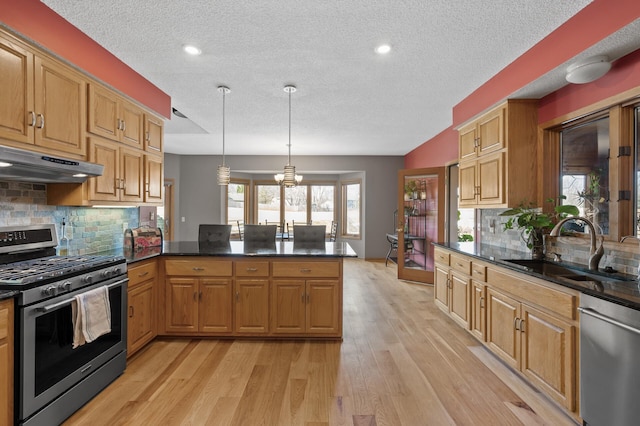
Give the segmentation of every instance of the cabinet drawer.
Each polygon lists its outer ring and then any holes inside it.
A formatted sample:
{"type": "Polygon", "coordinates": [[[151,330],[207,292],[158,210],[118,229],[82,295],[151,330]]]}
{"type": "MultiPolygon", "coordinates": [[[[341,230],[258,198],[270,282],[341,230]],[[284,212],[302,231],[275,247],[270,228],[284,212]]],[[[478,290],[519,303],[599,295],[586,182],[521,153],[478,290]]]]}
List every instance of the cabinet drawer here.
{"type": "Polygon", "coordinates": [[[167,275],[198,276],[232,276],[233,266],[232,260],[224,261],[203,258],[201,259],[171,259],[165,260],[165,269],[167,275]]]}
{"type": "Polygon", "coordinates": [[[447,252],[438,248],[434,248],[434,257],[435,263],[436,263],[440,264],[449,266],[449,258],[450,254],[447,252]]]}
{"type": "Polygon", "coordinates": [[[471,269],[471,274],[473,279],[481,281],[486,281],[486,265],[481,264],[474,262],[472,262],[471,269]]]}
{"type": "Polygon", "coordinates": [[[451,254],[450,259],[450,265],[453,269],[466,274],[470,276],[471,270],[471,261],[464,257],[459,256],[455,254],[451,254]]]}
{"type": "Polygon", "coordinates": [[[128,269],[128,274],[129,282],[128,287],[130,288],[135,286],[141,283],[155,278],[157,274],[157,264],[155,260],[154,261],[148,262],[133,266],[128,269]]]}
{"type": "Polygon", "coordinates": [[[241,277],[265,277],[269,276],[269,261],[237,261],[235,265],[236,265],[236,276],[241,277]]]}
{"type": "Polygon", "coordinates": [[[275,261],[273,264],[273,277],[340,277],[340,265],[338,261],[326,262],[315,262],[311,261],[307,262],[283,262],[275,261]]]}

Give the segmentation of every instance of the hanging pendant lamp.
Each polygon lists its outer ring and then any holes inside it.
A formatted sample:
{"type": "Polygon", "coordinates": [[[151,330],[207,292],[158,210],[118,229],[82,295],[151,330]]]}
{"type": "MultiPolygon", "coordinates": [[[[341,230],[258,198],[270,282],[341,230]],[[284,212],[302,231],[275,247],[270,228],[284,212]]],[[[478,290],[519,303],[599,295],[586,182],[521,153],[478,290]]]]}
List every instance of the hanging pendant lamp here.
{"type": "Polygon", "coordinates": [[[289,97],[289,130],[288,153],[288,160],[287,164],[284,168],[284,173],[279,173],[274,176],[275,180],[281,185],[287,187],[294,187],[302,181],[303,177],[302,175],[297,175],[295,171],[295,166],[291,165],[291,94],[297,90],[295,86],[289,85],[284,87],[284,91],[288,93],[289,97]]]}
{"type": "Polygon", "coordinates": [[[230,168],[225,163],[225,98],[227,93],[230,93],[230,89],[225,86],[220,86],[216,89],[222,93],[222,97],[223,101],[222,106],[222,165],[219,165],[217,169],[217,179],[218,185],[225,186],[229,184],[230,180],[230,168]]]}

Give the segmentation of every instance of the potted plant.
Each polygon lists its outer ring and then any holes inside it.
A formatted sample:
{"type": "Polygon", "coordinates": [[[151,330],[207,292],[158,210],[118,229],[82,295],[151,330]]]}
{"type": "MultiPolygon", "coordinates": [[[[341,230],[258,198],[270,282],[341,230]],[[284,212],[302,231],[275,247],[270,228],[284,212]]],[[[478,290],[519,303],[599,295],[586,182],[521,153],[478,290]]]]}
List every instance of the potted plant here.
{"type": "Polygon", "coordinates": [[[417,199],[417,195],[418,185],[416,181],[414,180],[411,180],[407,181],[404,187],[405,197],[405,199],[417,199]]]}
{"type": "MultiPolygon", "coordinates": [[[[560,220],[571,215],[575,216],[579,215],[579,209],[574,205],[555,205],[552,213],[545,213],[539,208],[532,203],[526,203],[522,202],[518,207],[506,210],[499,216],[509,216],[509,218],[503,225],[503,230],[516,229],[520,230],[520,234],[521,238],[532,252],[532,258],[536,259],[540,259],[544,258],[544,244],[543,235],[545,230],[549,230],[560,220]]],[[[553,199],[548,199],[547,202],[555,203],[553,199]]],[[[566,199],[563,195],[560,199],[566,199]]]]}

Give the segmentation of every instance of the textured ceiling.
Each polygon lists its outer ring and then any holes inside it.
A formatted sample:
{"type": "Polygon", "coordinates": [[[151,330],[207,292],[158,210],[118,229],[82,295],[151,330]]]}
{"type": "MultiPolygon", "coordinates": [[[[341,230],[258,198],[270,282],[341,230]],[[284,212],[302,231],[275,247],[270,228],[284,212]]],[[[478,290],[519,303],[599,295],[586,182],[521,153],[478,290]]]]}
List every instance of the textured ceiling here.
{"type": "MultiPolygon", "coordinates": [[[[218,1],[128,0],[42,0],[46,4],[172,97],[172,106],[190,118],[193,124],[175,116],[166,124],[165,151],[180,154],[221,154],[222,95],[215,89],[221,84],[232,88],[226,99],[226,155],[286,155],[288,135],[288,101],[283,86],[294,83],[299,89],[292,96],[292,155],[404,155],[451,125],[453,106],[588,4],[590,0],[496,0],[488,1],[466,0],[284,0],[272,1],[228,0],[218,1]],[[188,42],[197,45],[204,51],[200,57],[188,57],[180,48],[188,42]],[[392,45],[392,53],[379,57],[373,49],[382,42],[392,45]]],[[[564,85],[563,72],[559,70],[522,90],[520,95],[543,95],[564,85]]],[[[623,53],[633,50],[626,38],[607,47],[614,48],[627,43],[623,53]]]]}

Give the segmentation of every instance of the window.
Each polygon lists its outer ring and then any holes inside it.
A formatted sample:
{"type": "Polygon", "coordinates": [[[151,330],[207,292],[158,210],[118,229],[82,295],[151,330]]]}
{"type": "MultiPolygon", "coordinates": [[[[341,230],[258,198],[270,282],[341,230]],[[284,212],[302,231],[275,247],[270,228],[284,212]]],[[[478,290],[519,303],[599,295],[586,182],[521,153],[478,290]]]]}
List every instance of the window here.
{"type": "Polygon", "coordinates": [[[256,223],[264,223],[269,222],[280,223],[283,216],[281,213],[281,186],[275,183],[271,184],[256,184],[255,188],[256,206],[256,223]]]}
{"type": "Polygon", "coordinates": [[[308,187],[304,185],[299,185],[299,186],[288,188],[284,188],[285,197],[284,200],[284,221],[290,224],[294,222],[300,223],[300,224],[308,222],[307,215],[307,201],[308,187]]]}
{"type": "MultiPolygon", "coordinates": [[[[580,210],[581,215],[591,220],[600,234],[609,235],[609,154],[610,150],[609,129],[609,117],[605,117],[588,121],[561,131],[561,195],[566,196],[564,203],[577,205],[580,210]]],[[[574,227],[574,231],[587,232],[582,228],[578,229],[574,227]]]]}
{"type": "Polygon", "coordinates": [[[311,217],[310,219],[314,225],[325,225],[328,233],[330,232],[332,223],[335,219],[335,185],[310,185],[311,196],[309,200],[310,204],[310,211],[311,217]]]}
{"type": "Polygon", "coordinates": [[[342,208],[341,233],[343,236],[360,237],[361,227],[361,184],[358,182],[342,183],[342,208]]]}
{"type": "Polygon", "coordinates": [[[240,238],[239,232],[239,224],[242,224],[248,221],[248,205],[249,185],[249,181],[232,180],[227,186],[227,223],[232,225],[232,237],[240,238]]]}

